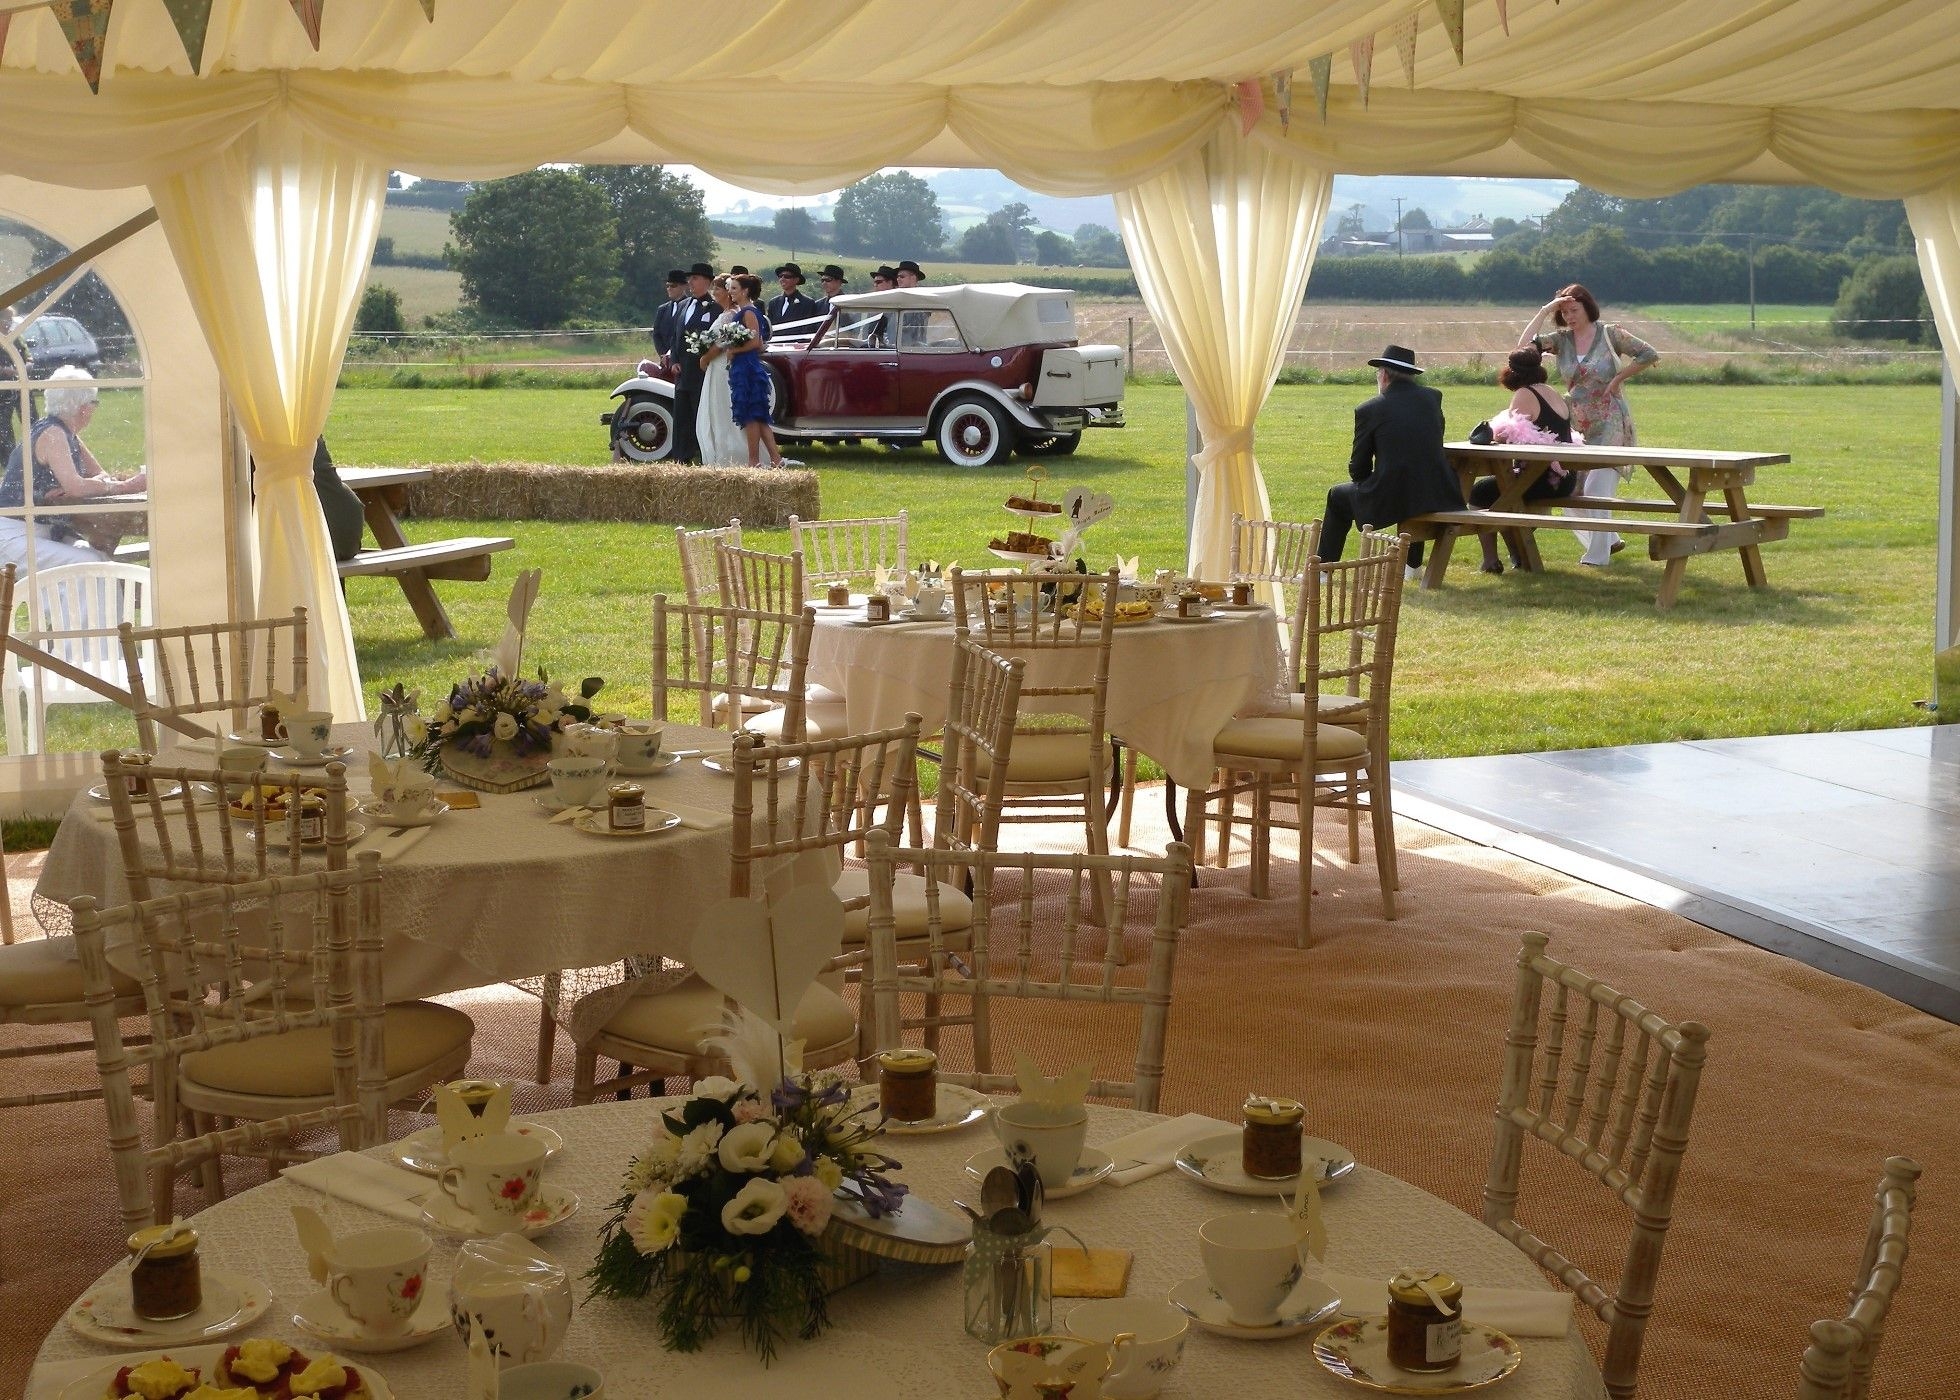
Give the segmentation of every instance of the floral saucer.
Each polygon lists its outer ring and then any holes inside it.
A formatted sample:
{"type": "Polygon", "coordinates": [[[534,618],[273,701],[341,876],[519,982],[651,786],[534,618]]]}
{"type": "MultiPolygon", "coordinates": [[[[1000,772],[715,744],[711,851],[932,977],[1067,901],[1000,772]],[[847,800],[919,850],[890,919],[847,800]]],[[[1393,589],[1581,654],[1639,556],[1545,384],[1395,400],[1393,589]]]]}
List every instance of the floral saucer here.
{"type": "MultiPolygon", "coordinates": [[[[182,784],[176,781],[158,782],[154,785],[159,799],[166,800],[176,797],[182,792],[182,784]]],[[[106,784],[99,783],[87,789],[87,795],[93,800],[100,803],[108,803],[110,799],[106,784]]],[[[147,797],[138,796],[132,800],[139,803],[147,802],[147,797]]]]}
{"type": "MultiPolygon", "coordinates": [[[[504,1233],[504,1227],[485,1227],[475,1214],[463,1208],[446,1194],[438,1193],[427,1200],[421,1214],[421,1222],[429,1228],[452,1238],[481,1238],[504,1233]]],[[[559,1225],[576,1213],[580,1204],[577,1194],[565,1188],[546,1185],[540,1188],[538,1202],[511,1227],[528,1238],[533,1238],[559,1225]]]]}
{"type": "Polygon", "coordinates": [[[1271,1324],[1249,1325],[1233,1322],[1228,1304],[1203,1275],[1187,1279],[1172,1289],[1168,1301],[1192,1318],[1199,1327],[1214,1334],[1246,1340],[1276,1340],[1298,1336],[1316,1327],[1338,1311],[1342,1299],[1320,1278],[1304,1276],[1280,1306],[1277,1320],[1271,1324]]]}
{"type": "Polygon", "coordinates": [[[608,814],[601,811],[588,811],[572,819],[571,823],[576,829],[589,835],[618,838],[635,838],[654,835],[680,826],[681,819],[676,813],[647,806],[644,815],[644,826],[616,828],[611,825],[608,814]]]}
{"type": "Polygon", "coordinates": [[[303,768],[323,767],[330,763],[343,760],[354,753],[353,747],[346,745],[332,745],[322,750],[317,756],[305,756],[288,746],[282,745],[271,750],[270,757],[279,762],[292,767],[303,768]]]}
{"type": "MultiPolygon", "coordinates": [[[[275,822],[269,819],[264,829],[264,839],[267,847],[279,850],[290,850],[292,842],[289,825],[283,817],[275,822]]],[[[363,822],[349,820],[346,824],[345,833],[347,843],[351,845],[367,832],[367,827],[363,822]]],[[[318,842],[300,844],[303,853],[325,852],[325,839],[318,842]]],[[[256,839],[257,827],[246,829],[245,835],[248,840],[256,839]]]]}
{"type": "MultiPolygon", "coordinates": [[[[734,770],[732,755],[719,752],[702,754],[701,765],[704,769],[726,775],[732,775],[734,770]]],[[[785,773],[793,771],[800,767],[802,759],[789,759],[775,764],[776,773],[785,773]]]]}
{"type": "MultiPolygon", "coordinates": [[[[1245,1174],[1242,1167],[1242,1136],[1238,1132],[1204,1138],[1187,1145],[1173,1160],[1179,1171],[1211,1188],[1231,1194],[1272,1198],[1277,1195],[1292,1195],[1300,1183],[1297,1175],[1276,1179],[1255,1179],[1245,1174]]],[[[1323,1186],[1332,1184],[1354,1171],[1355,1159],[1348,1150],[1328,1140],[1305,1136],[1302,1140],[1302,1160],[1320,1159],[1323,1186]]]]}
{"type": "MultiPolygon", "coordinates": [[[[883,1132],[895,1135],[916,1135],[948,1132],[973,1124],[985,1116],[992,1104],[990,1096],[981,1091],[962,1085],[940,1083],[936,1087],[935,1113],[929,1118],[914,1121],[884,1120],[880,1128],[883,1132]]],[[[875,1084],[864,1084],[852,1091],[853,1107],[876,1109],[879,1102],[879,1087],[875,1084]]]]}
{"type": "Polygon", "coordinates": [[[1506,1334],[1466,1319],[1461,1324],[1461,1360],[1448,1370],[1436,1372],[1410,1372],[1393,1365],[1388,1361],[1386,1316],[1341,1321],[1323,1330],[1312,1345],[1315,1360],[1330,1373],[1373,1391],[1409,1395],[1453,1395],[1488,1386],[1512,1374],[1523,1361],[1521,1347],[1506,1334]]]}
{"type": "MultiPolygon", "coordinates": [[[[409,1135],[395,1144],[395,1157],[401,1166],[425,1176],[436,1176],[449,1165],[441,1127],[434,1126],[409,1135]]],[[[542,1124],[521,1120],[511,1120],[507,1130],[512,1134],[539,1142],[545,1147],[547,1162],[564,1147],[563,1138],[553,1129],[542,1124]]]]}
{"type": "Polygon", "coordinates": [[[227,743],[239,745],[271,749],[283,746],[286,741],[276,738],[266,738],[257,731],[249,732],[235,731],[226,733],[224,737],[227,743]]]}
{"type": "Polygon", "coordinates": [[[188,1317],[167,1321],[154,1321],[136,1316],[132,1306],[128,1269],[118,1265],[73,1304],[65,1316],[72,1329],[85,1338],[111,1347],[142,1348],[186,1345],[220,1338],[252,1324],[265,1313],[271,1302],[271,1293],[257,1281],[214,1268],[202,1271],[202,1307],[188,1317]]]}
{"type": "MultiPolygon", "coordinates": [[[[1108,1153],[1095,1148],[1085,1147],[1066,1185],[1044,1189],[1044,1199],[1052,1201],[1072,1196],[1087,1190],[1102,1181],[1114,1171],[1115,1163],[1108,1153]]],[[[968,1159],[964,1166],[966,1173],[976,1181],[983,1180],[990,1168],[1009,1165],[1004,1151],[998,1148],[983,1151],[968,1159]]]]}
{"type": "Polygon", "coordinates": [[[438,800],[413,817],[406,817],[392,813],[383,814],[372,801],[361,805],[359,809],[379,826],[400,829],[430,826],[440,817],[451,810],[447,803],[438,800]]]}
{"type": "Polygon", "coordinates": [[[425,1288],[406,1330],[398,1334],[376,1335],[350,1316],[326,1289],[317,1290],[300,1303],[291,1321],[305,1334],[340,1351],[380,1354],[408,1350],[452,1329],[448,1304],[439,1291],[425,1288]]]}
{"type": "Polygon", "coordinates": [[[657,754],[644,766],[628,766],[622,763],[617,765],[617,771],[623,776],[638,777],[653,776],[666,772],[680,762],[680,756],[665,749],[657,754]]]}

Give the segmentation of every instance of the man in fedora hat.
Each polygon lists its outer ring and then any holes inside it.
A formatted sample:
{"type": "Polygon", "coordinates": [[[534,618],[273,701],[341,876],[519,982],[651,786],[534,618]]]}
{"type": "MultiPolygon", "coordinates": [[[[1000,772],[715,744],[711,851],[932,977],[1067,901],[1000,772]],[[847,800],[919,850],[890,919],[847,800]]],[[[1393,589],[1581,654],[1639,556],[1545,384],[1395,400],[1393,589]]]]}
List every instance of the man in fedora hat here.
{"type": "Polygon", "coordinates": [[[824,266],[819,275],[819,286],[823,294],[821,298],[812,301],[816,309],[812,314],[826,317],[832,309],[831,302],[834,297],[840,295],[849,281],[840,265],[830,264],[824,266]]]}
{"type": "Polygon", "coordinates": [[[911,288],[921,285],[925,279],[922,269],[914,260],[901,260],[894,272],[895,285],[901,288],[911,288]]]}
{"type": "Polygon", "coordinates": [[[674,269],[667,272],[665,282],[667,300],[657,311],[654,319],[652,339],[658,359],[671,371],[676,365],[675,356],[678,344],[678,323],[682,304],[687,295],[687,276],[683,270],[674,269]]]}
{"type": "Polygon", "coordinates": [[[688,336],[710,330],[720,310],[709,294],[715,271],[709,263],[696,262],[688,269],[689,296],[682,301],[676,328],[676,387],[673,402],[675,421],[673,426],[674,448],[670,460],[679,463],[699,462],[700,452],[696,424],[701,393],[705,377],[698,350],[689,350],[687,343],[688,336]]]}
{"type": "MultiPolygon", "coordinates": [[[[1414,353],[1404,346],[1388,345],[1382,355],[1367,362],[1377,369],[1378,394],[1357,407],[1348,481],[1332,487],[1327,494],[1318,551],[1321,561],[1341,559],[1349,530],[1357,521],[1370,526],[1388,526],[1434,511],[1464,509],[1458,481],[1444,454],[1445,423],[1440,391],[1420,385],[1414,353]]],[[[1412,545],[1407,563],[1413,569],[1421,564],[1422,544],[1412,545]]]]}
{"type": "Polygon", "coordinates": [[[776,268],[776,276],[782,293],[768,300],[764,313],[774,328],[789,322],[805,321],[820,315],[816,302],[803,293],[804,275],[796,262],[788,262],[776,268]]]}

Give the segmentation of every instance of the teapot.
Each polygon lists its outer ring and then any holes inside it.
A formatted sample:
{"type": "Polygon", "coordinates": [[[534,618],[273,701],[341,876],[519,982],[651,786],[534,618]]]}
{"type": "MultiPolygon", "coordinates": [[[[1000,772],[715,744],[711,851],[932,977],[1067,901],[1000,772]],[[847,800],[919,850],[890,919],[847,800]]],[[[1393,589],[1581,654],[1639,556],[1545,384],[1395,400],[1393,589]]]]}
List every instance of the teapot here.
{"type": "Polygon", "coordinates": [[[573,1313],[573,1291],[567,1270],[515,1232],[468,1242],[461,1247],[450,1283],[449,1295],[452,1324],[467,1345],[473,1322],[502,1366],[548,1360],[561,1344],[573,1313]]]}

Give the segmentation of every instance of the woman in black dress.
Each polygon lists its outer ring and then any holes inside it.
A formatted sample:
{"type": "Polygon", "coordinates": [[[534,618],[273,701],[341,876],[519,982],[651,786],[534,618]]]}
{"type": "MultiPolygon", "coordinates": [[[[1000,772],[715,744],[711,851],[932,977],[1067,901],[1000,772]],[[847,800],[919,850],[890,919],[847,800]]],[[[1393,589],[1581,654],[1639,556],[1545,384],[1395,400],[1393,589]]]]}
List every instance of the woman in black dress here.
{"type": "MultiPolygon", "coordinates": [[[[1493,441],[1517,444],[1583,441],[1573,433],[1570,408],[1564,396],[1549,384],[1539,348],[1529,344],[1511,352],[1498,381],[1514,393],[1509,406],[1491,419],[1493,441]]],[[[1531,501],[1572,496],[1579,483],[1579,474],[1555,463],[1525,490],[1523,499],[1531,501]]],[[[1472,508],[1487,509],[1495,502],[1511,470],[1507,466],[1496,476],[1481,478],[1472,488],[1469,503],[1472,508]]],[[[1498,574],[1504,571],[1497,554],[1495,532],[1485,531],[1478,536],[1483,555],[1482,572],[1498,574]]],[[[1522,566],[1519,551],[1511,532],[1505,534],[1514,567],[1522,566]]]]}

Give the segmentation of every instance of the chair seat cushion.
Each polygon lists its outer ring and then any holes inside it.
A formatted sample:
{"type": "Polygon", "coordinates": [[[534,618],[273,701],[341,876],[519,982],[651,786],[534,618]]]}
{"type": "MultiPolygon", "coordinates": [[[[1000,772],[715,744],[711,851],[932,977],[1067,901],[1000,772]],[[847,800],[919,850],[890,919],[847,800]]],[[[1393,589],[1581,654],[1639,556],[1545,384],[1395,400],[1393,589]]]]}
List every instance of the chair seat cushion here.
{"type": "MultiPolygon", "coordinates": [[[[1302,719],[1278,717],[1257,717],[1232,720],[1212,740],[1215,754],[1299,762],[1304,757],[1305,737],[1302,719]]],[[[1315,745],[1317,759],[1323,762],[1343,762],[1364,756],[1368,750],[1365,735],[1355,730],[1322,723],[1317,726],[1315,745]]]]}
{"type": "MultiPolygon", "coordinates": [[[[180,1073],[187,1086],[259,1097],[328,1098],[332,1096],[331,1028],[311,1027],[227,1045],[185,1056],[180,1073]]],[[[386,1006],[384,1017],[385,1073],[390,1082],[440,1062],[469,1047],[474,1030],[473,1021],[462,1011],[433,1003],[413,1002],[386,1006]]]]}
{"type": "Polygon", "coordinates": [[[846,697],[842,694],[818,683],[807,683],[804,691],[806,706],[824,705],[844,706],[846,697]]]}
{"type": "MultiPolygon", "coordinates": [[[[1317,695],[1317,711],[1321,722],[1357,726],[1365,724],[1368,701],[1363,697],[1324,692],[1317,695]]],[[[1306,696],[1297,692],[1288,696],[1285,706],[1274,710],[1272,714],[1289,716],[1296,722],[1304,718],[1306,696]]]]}
{"type": "MultiPolygon", "coordinates": [[[[925,877],[900,871],[894,880],[893,909],[896,938],[924,938],[927,932],[928,905],[925,877]]],[[[938,894],[942,931],[949,933],[970,929],[972,920],[971,900],[956,886],[941,883],[938,894]]],[[[846,904],[869,896],[869,872],[864,868],[846,868],[832,886],[834,893],[846,904]]],[[[847,948],[864,946],[868,931],[869,908],[846,908],[843,943],[847,948]]]]}
{"type": "MultiPolygon", "coordinates": [[[[1011,783],[1048,783],[1087,780],[1091,774],[1090,747],[1087,737],[1081,733],[1021,733],[1014,736],[1008,764],[1007,781],[1011,783]]],[[[991,772],[991,761],[985,753],[976,750],[978,775],[983,778],[991,772]]],[[[1095,766],[1098,774],[1107,761],[1106,757],[1095,766]]]]}
{"type": "MultiPolygon", "coordinates": [[[[65,937],[32,939],[0,948],[0,1006],[17,1007],[81,1002],[84,995],[81,967],[74,955],[73,940],[65,937]]],[[[111,968],[113,991],[118,998],[141,996],[138,983],[111,968]]]]}
{"type": "MultiPolygon", "coordinates": [[[[844,738],[848,732],[845,708],[842,704],[826,705],[807,704],[804,713],[805,741],[844,738]]],[[[786,711],[778,706],[745,722],[743,727],[746,732],[776,742],[781,742],[786,711]]]]}
{"type": "MultiPolygon", "coordinates": [[[[700,1039],[720,1026],[724,1001],[723,994],[697,977],[692,975],[671,989],[634,997],[618,1010],[603,1027],[600,1035],[615,1041],[624,1041],[681,1058],[698,1055],[700,1039]]],[[[852,1040],[856,1033],[856,1020],[847,1002],[833,989],[817,982],[806,992],[796,1012],[794,1032],[812,1050],[852,1040]]]]}

